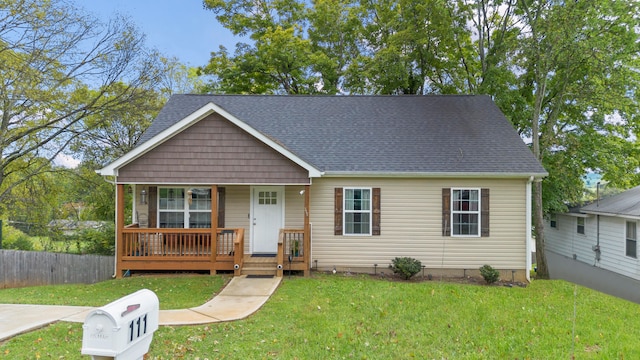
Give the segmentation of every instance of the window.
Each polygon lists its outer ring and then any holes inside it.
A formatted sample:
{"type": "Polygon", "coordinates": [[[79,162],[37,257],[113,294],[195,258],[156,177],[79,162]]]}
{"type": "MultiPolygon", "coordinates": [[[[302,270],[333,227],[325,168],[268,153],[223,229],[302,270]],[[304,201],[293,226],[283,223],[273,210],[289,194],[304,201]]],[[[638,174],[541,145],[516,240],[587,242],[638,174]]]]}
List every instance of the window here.
{"type": "Polygon", "coordinates": [[[553,228],[557,228],[557,215],[555,214],[551,214],[550,217],[550,227],[553,228]]]}
{"type": "Polygon", "coordinates": [[[626,221],[626,256],[637,258],[637,241],[636,222],[626,221]]]}
{"type": "Polygon", "coordinates": [[[486,237],[490,236],[490,208],[489,204],[490,194],[490,189],[485,188],[481,189],[447,188],[442,188],[442,236],[472,237],[486,237]]]}
{"type": "Polygon", "coordinates": [[[188,190],[184,188],[160,188],[158,198],[159,228],[211,228],[211,189],[203,188],[189,188],[188,190]]]}
{"type": "Polygon", "coordinates": [[[451,222],[452,226],[452,236],[479,236],[480,202],[479,190],[457,189],[452,189],[452,218],[451,222]]]}
{"type": "Polygon", "coordinates": [[[159,188],[159,227],[164,228],[184,228],[184,194],[184,189],[180,188],[159,188]]]}
{"type": "Polygon", "coordinates": [[[261,191],[258,194],[258,201],[260,205],[277,205],[277,192],[261,191]]]}
{"type": "Polygon", "coordinates": [[[579,217],[577,219],[577,233],[580,234],[585,234],[585,218],[579,217]]]}
{"type": "Polygon", "coordinates": [[[380,188],[335,188],[335,204],[334,235],[380,235],[380,188]]]}
{"type": "Polygon", "coordinates": [[[189,221],[189,228],[211,228],[211,189],[203,188],[195,188],[187,190],[187,198],[189,205],[189,211],[188,215],[189,221]]]}
{"type": "Polygon", "coordinates": [[[344,235],[371,235],[371,189],[344,189],[344,235]]]}

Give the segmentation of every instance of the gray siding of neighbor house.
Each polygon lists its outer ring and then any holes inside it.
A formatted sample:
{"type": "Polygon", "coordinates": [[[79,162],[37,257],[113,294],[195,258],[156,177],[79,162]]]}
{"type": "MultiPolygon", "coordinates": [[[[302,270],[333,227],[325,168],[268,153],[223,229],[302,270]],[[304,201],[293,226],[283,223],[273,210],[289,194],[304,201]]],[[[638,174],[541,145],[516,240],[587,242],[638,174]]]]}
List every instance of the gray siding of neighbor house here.
{"type": "Polygon", "coordinates": [[[578,217],[574,216],[557,214],[556,219],[556,227],[552,227],[548,218],[545,223],[545,249],[570,258],[574,258],[579,261],[593,265],[595,260],[595,255],[591,247],[596,244],[596,222],[593,216],[585,218],[585,234],[579,234],[577,231],[577,221],[578,217]]]}
{"type": "Polygon", "coordinates": [[[575,254],[578,261],[597,266],[635,279],[640,280],[640,258],[633,258],[626,255],[626,221],[636,222],[636,226],[640,229],[640,222],[635,219],[627,219],[620,217],[601,215],[599,228],[600,236],[601,259],[597,263],[592,248],[597,242],[597,236],[598,228],[596,215],[591,215],[585,219],[585,235],[576,233],[576,216],[557,215],[558,224],[556,228],[551,228],[549,222],[546,223],[545,232],[545,241],[546,249],[571,258],[575,254]]]}
{"type": "Polygon", "coordinates": [[[288,159],[219,115],[215,114],[205,118],[166,141],[119,170],[118,181],[126,183],[207,184],[309,184],[308,171],[288,159]]]}

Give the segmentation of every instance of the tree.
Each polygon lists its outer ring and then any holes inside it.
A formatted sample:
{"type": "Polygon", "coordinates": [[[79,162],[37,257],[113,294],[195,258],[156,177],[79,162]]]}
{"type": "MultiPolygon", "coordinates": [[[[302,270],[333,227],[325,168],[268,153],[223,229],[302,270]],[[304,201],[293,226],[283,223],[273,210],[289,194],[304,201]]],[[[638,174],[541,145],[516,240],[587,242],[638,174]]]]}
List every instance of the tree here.
{"type": "Polygon", "coordinates": [[[640,158],[638,110],[640,55],[638,3],[634,0],[587,2],[583,1],[501,0],[410,1],[406,0],[320,0],[302,3],[294,0],[205,0],[205,7],[214,11],[223,25],[239,35],[248,35],[256,45],[239,44],[235,57],[225,52],[213,53],[208,73],[216,76],[215,91],[261,93],[311,93],[315,92],[361,94],[489,94],[526,140],[531,142],[532,151],[549,173],[548,177],[533,183],[534,217],[539,278],[549,277],[544,252],[544,214],[565,210],[566,204],[580,201],[583,191],[582,176],[588,171],[598,172],[613,185],[624,187],[640,183],[640,158]],[[276,81],[275,70],[269,70],[263,65],[273,63],[278,56],[289,57],[281,72],[295,80],[288,83],[276,81]],[[290,30],[281,42],[268,41],[277,27],[290,30]]]}
{"type": "Polygon", "coordinates": [[[218,51],[213,53],[209,64],[201,70],[203,74],[215,76],[215,81],[205,88],[206,91],[237,93],[283,93],[290,94],[313,93],[318,79],[312,70],[310,61],[312,53],[310,40],[304,38],[305,3],[297,0],[280,1],[276,0],[204,0],[204,6],[217,14],[218,21],[237,35],[249,35],[254,44],[237,43],[234,56],[231,58],[226,48],[220,47],[218,51]]]}
{"type": "Polygon", "coordinates": [[[50,171],[50,163],[67,149],[73,140],[89,129],[83,121],[89,117],[99,120],[99,115],[136,99],[145,94],[137,89],[153,87],[160,75],[155,58],[144,47],[144,37],[125,19],[115,19],[103,24],[85,15],[62,0],[9,0],[0,3],[0,152],[0,201],[16,187],[41,173],[50,171]]]}
{"type": "MultiPolygon", "coordinates": [[[[520,91],[528,102],[534,155],[546,166],[551,176],[547,181],[552,188],[562,189],[563,200],[576,200],[581,192],[580,179],[587,169],[603,172],[604,178],[618,184],[626,184],[639,181],[637,172],[640,153],[631,136],[638,133],[637,108],[639,78],[638,73],[638,34],[637,3],[630,1],[601,1],[597,3],[524,1],[518,3],[526,33],[522,38],[521,80],[520,91]]],[[[544,255],[544,222],[543,183],[537,180],[534,184],[534,215],[539,277],[548,278],[548,272],[544,255]]],[[[547,203],[558,206],[558,202],[546,197],[547,203]]]]}

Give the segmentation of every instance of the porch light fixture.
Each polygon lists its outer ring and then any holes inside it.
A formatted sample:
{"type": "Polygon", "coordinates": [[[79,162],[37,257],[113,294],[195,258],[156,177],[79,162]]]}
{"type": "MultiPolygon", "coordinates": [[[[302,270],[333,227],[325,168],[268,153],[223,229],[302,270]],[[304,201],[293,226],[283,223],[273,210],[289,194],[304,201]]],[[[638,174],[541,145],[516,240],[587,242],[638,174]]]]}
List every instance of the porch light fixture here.
{"type": "Polygon", "coordinates": [[[145,189],[143,188],[140,193],[140,203],[143,204],[147,204],[147,193],[145,189]]]}
{"type": "Polygon", "coordinates": [[[192,196],[193,192],[190,188],[187,192],[188,200],[188,204],[191,205],[192,203],[192,196]]]}

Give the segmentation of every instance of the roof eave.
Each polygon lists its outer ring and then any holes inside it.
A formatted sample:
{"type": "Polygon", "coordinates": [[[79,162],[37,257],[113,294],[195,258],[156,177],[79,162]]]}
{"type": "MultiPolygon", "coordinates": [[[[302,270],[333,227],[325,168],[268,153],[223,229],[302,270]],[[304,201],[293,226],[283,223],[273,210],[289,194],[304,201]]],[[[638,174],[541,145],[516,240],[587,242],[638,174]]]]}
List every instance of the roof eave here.
{"type": "Polygon", "coordinates": [[[405,171],[391,172],[346,171],[325,171],[323,177],[391,177],[414,178],[498,178],[520,178],[531,179],[532,177],[536,179],[542,178],[548,176],[548,173],[524,173],[476,172],[411,172],[405,171]]]}
{"type": "Polygon", "coordinates": [[[615,217],[625,218],[632,219],[640,220],[640,215],[627,214],[621,213],[606,212],[602,211],[584,210],[581,209],[581,213],[582,212],[586,214],[597,215],[615,217]]]}

